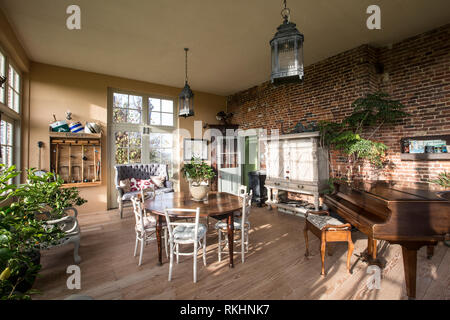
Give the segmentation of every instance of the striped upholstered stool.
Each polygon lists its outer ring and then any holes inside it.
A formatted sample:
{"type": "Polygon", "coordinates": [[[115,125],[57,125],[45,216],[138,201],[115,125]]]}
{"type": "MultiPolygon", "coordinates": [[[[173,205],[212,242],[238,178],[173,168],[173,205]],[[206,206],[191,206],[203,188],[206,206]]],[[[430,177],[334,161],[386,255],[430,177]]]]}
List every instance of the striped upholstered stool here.
{"type": "Polygon", "coordinates": [[[325,268],[324,264],[326,247],[326,242],[342,242],[344,241],[348,242],[347,267],[349,274],[350,272],[350,260],[354,246],[351,237],[351,225],[347,223],[345,224],[338,220],[330,216],[328,211],[307,211],[304,232],[306,247],[306,251],[305,256],[309,256],[308,235],[308,229],[321,240],[321,248],[320,246],[322,266],[321,274],[325,276],[325,268]]]}

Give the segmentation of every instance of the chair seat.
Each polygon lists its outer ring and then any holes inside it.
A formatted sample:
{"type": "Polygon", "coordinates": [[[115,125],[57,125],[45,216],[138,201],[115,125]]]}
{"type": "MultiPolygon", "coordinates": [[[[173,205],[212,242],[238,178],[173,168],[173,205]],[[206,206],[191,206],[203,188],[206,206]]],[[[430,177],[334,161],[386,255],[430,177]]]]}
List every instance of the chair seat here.
{"type": "MultiPolygon", "coordinates": [[[[193,240],[194,238],[195,226],[191,226],[177,225],[173,230],[173,235],[175,240],[193,240]]],[[[207,230],[207,229],[206,225],[202,224],[198,224],[198,235],[197,240],[202,239],[205,234],[207,230]]]]}
{"type": "MultiPolygon", "coordinates": [[[[140,194],[141,191],[130,191],[132,192],[125,193],[123,194],[122,199],[123,201],[127,201],[131,200],[132,197],[137,195],[140,194]]],[[[156,194],[173,192],[174,191],[173,188],[158,188],[160,189],[156,189],[155,192],[156,194]]]]}
{"type": "MultiPolygon", "coordinates": [[[[344,223],[333,217],[326,215],[325,215],[308,214],[307,219],[309,222],[320,230],[321,230],[327,225],[332,225],[339,226],[344,224],[344,223]]],[[[330,228],[327,230],[338,230],[336,229],[330,228]]],[[[338,229],[341,230],[346,230],[349,228],[344,228],[346,229],[338,229]]]]}
{"type": "MultiPolygon", "coordinates": [[[[234,229],[239,229],[240,231],[242,224],[242,219],[240,218],[235,217],[234,220],[234,229]]],[[[223,221],[218,221],[215,226],[216,229],[226,229],[228,224],[227,222],[223,221]]],[[[244,224],[246,224],[246,227],[250,228],[250,222],[248,221],[244,224]]]]}

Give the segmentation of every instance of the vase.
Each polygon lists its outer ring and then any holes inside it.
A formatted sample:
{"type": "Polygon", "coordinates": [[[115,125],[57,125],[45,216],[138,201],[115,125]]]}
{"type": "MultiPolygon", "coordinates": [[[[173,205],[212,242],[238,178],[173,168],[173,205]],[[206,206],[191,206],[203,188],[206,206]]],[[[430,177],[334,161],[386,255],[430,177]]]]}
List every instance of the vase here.
{"type": "Polygon", "coordinates": [[[192,200],[197,201],[203,201],[206,199],[209,189],[209,185],[205,185],[201,184],[197,185],[193,184],[190,184],[189,188],[192,198],[192,200]]]}

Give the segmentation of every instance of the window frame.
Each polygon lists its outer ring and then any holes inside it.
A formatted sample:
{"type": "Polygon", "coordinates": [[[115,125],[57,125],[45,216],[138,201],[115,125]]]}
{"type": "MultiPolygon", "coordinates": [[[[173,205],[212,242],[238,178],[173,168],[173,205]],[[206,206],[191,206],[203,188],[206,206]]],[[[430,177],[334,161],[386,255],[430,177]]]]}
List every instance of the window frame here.
{"type": "MultiPolygon", "coordinates": [[[[0,47],[0,55],[3,57],[4,61],[4,65],[3,76],[2,73],[1,66],[0,69],[0,76],[2,76],[6,77],[7,75],[7,66],[8,66],[7,62],[7,58],[3,51],[2,51],[0,47]]],[[[0,94],[0,104],[4,104],[7,102],[6,99],[7,86],[8,86],[7,82],[5,82],[4,86],[6,87],[4,88],[2,87],[3,92],[2,97],[0,94]]]]}
{"type": "MultiPolygon", "coordinates": [[[[0,115],[1,119],[6,119],[10,120],[9,122],[13,124],[13,165],[15,165],[17,170],[21,171],[21,155],[22,155],[20,146],[21,136],[22,115],[23,103],[24,75],[23,71],[19,68],[12,58],[8,55],[0,44],[0,52],[5,58],[5,75],[9,78],[9,66],[11,65],[16,72],[19,78],[19,99],[18,112],[8,106],[8,98],[9,79],[5,82],[4,87],[4,100],[2,103],[0,100],[0,115]]],[[[20,176],[18,176],[12,181],[16,184],[20,182],[20,176]]]]}
{"type": "Polygon", "coordinates": [[[8,63],[6,66],[8,70],[7,71],[8,78],[6,83],[5,104],[7,107],[19,115],[21,114],[22,94],[22,88],[23,78],[21,73],[14,63],[12,61],[8,61],[8,63]],[[16,91],[15,87],[10,85],[10,81],[9,74],[11,68],[17,74],[19,83],[19,91],[16,91]],[[14,98],[14,94],[17,94],[18,96],[19,101],[18,106],[18,110],[14,110],[14,100],[11,101],[13,101],[13,105],[12,109],[8,104],[9,100],[9,91],[10,87],[13,93],[12,98],[13,100],[14,98]]]}
{"type": "MultiPolygon", "coordinates": [[[[145,93],[136,91],[113,88],[108,88],[108,123],[107,125],[109,134],[108,141],[111,150],[115,151],[115,136],[114,132],[119,131],[126,131],[139,132],[141,135],[141,163],[150,163],[150,161],[144,153],[147,149],[150,153],[150,134],[159,133],[167,133],[172,135],[173,139],[173,147],[176,143],[176,136],[175,136],[177,128],[176,98],[159,94],[145,93]],[[131,123],[125,122],[117,123],[113,121],[114,99],[114,94],[120,94],[140,96],[143,98],[142,106],[141,123],[131,123]],[[150,98],[164,100],[172,101],[173,105],[173,126],[159,125],[152,125],[149,115],[150,109],[150,98]]],[[[176,166],[175,162],[176,152],[172,152],[172,159],[171,164],[168,169],[169,173],[169,178],[173,178],[176,166]]],[[[115,159],[109,158],[111,163],[115,163],[115,159]]]]}

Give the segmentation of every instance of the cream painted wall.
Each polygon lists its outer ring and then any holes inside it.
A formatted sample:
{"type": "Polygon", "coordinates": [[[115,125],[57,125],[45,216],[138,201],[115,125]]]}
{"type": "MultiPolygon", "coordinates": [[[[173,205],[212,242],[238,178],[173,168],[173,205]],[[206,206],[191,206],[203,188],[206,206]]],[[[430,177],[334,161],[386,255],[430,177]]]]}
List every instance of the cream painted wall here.
{"type": "MultiPolygon", "coordinates": [[[[49,170],[49,146],[48,127],[53,118],[51,114],[56,114],[58,119],[64,119],[66,109],[72,110],[74,120],[87,121],[96,121],[102,124],[103,128],[102,165],[102,186],[81,188],[81,195],[89,201],[80,208],[80,212],[88,212],[106,210],[107,202],[108,170],[105,170],[109,154],[107,140],[107,99],[108,87],[145,93],[167,96],[176,99],[182,88],[177,88],[76,70],[32,62],[30,69],[30,105],[29,110],[30,118],[27,129],[30,139],[29,147],[23,145],[23,149],[27,148],[30,156],[26,167],[38,167],[38,154],[37,141],[44,141],[45,145],[43,150],[42,165],[44,169],[49,170]]],[[[193,136],[194,120],[201,120],[205,123],[217,123],[215,117],[216,113],[226,109],[226,97],[194,91],[195,97],[195,117],[178,119],[178,128],[186,128],[193,136]]],[[[177,171],[174,178],[178,190],[187,191],[187,184],[179,175],[182,152],[182,137],[179,137],[179,146],[177,150],[177,171]]]]}

